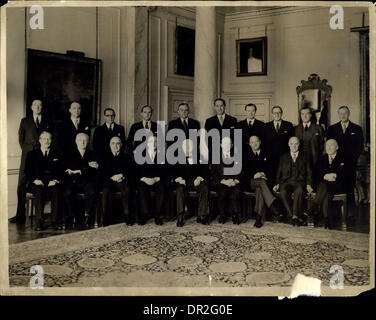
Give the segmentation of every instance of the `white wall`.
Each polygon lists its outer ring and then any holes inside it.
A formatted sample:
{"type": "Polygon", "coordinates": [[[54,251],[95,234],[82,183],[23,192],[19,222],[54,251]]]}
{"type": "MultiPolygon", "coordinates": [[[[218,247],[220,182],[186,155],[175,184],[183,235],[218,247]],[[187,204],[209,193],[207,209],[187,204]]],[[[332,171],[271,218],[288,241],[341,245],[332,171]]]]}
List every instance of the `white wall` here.
{"type": "Polygon", "coordinates": [[[254,13],[240,13],[227,15],[225,19],[225,35],[223,79],[224,79],[223,92],[230,102],[230,112],[238,116],[243,116],[242,106],[247,102],[254,101],[259,105],[258,118],[266,121],[270,120],[270,108],[276,104],[281,105],[284,109],[284,118],[296,124],[298,120],[296,87],[312,73],[317,73],[321,79],[328,79],[328,84],[333,87],[331,102],[331,122],[337,121],[336,109],[339,105],[348,105],[352,111],[352,120],[358,124],[361,119],[361,110],[359,110],[359,54],[358,33],[350,33],[350,27],[361,26],[361,11],[366,13],[367,9],[357,8],[345,8],[344,15],[345,26],[344,30],[330,30],[329,25],[330,16],[328,7],[311,9],[303,8],[284,9],[273,13],[261,15],[254,13]],[[268,72],[266,76],[236,77],[236,40],[257,37],[268,36],[268,72]]]}

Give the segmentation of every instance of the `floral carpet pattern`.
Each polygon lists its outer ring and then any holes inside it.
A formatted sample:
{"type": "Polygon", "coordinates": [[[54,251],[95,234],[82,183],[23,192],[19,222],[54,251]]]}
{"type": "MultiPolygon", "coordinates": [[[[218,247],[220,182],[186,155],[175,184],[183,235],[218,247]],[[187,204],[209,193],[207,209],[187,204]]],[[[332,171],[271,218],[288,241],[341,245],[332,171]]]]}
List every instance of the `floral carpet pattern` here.
{"type": "Polygon", "coordinates": [[[190,219],[183,228],[177,228],[174,222],[169,222],[159,227],[150,222],[142,227],[137,225],[130,227],[122,224],[10,245],[9,256],[9,279],[11,287],[28,286],[31,277],[30,266],[39,265],[44,269],[44,287],[250,287],[291,286],[297,273],[321,279],[323,286],[328,286],[331,278],[330,268],[334,265],[340,265],[344,270],[344,286],[361,286],[370,284],[370,270],[368,258],[369,234],[364,234],[309,227],[298,227],[267,222],[261,229],[253,228],[253,220],[239,226],[228,223],[222,225],[215,222],[208,226],[203,226],[190,219]]]}

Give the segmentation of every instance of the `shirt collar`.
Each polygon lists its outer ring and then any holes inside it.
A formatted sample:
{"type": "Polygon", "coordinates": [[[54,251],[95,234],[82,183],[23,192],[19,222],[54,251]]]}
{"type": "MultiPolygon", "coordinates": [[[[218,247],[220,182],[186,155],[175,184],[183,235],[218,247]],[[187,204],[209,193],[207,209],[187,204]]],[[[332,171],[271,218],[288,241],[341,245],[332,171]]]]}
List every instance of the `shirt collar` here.
{"type": "Polygon", "coordinates": [[[221,116],[224,121],[225,117],[226,113],[225,115],[225,113],[221,115],[217,115],[217,116],[219,120],[221,116]]]}
{"type": "Polygon", "coordinates": [[[296,155],[297,157],[299,155],[299,151],[298,151],[294,153],[290,151],[290,155],[292,156],[296,155]]]}
{"type": "Polygon", "coordinates": [[[73,122],[74,124],[77,123],[77,120],[79,124],[80,122],[80,117],[76,118],[71,117],[72,124],[73,122]]]}
{"type": "Polygon", "coordinates": [[[110,124],[108,124],[106,123],[107,128],[110,129],[112,127],[113,128],[114,127],[114,123],[110,124]]]}
{"type": "Polygon", "coordinates": [[[40,149],[43,155],[44,155],[47,150],[47,156],[49,154],[50,150],[51,149],[41,149],[43,148],[40,149]]]}
{"type": "Polygon", "coordinates": [[[333,155],[328,155],[328,158],[334,160],[337,154],[337,152],[333,155]]]}
{"type": "Polygon", "coordinates": [[[311,121],[310,121],[306,123],[303,123],[303,127],[307,127],[306,126],[309,128],[311,124],[311,121]]]}
{"type": "Polygon", "coordinates": [[[345,128],[347,128],[349,124],[349,121],[345,122],[342,122],[341,120],[341,126],[345,126],[345,128]]]}
{"type": "Polygon", "coordinates": [[[181,122],[183,123],[184,120],[187,124],[188,122],[188,117],[184,119],[182,118],[180,118],[181,122]]]}

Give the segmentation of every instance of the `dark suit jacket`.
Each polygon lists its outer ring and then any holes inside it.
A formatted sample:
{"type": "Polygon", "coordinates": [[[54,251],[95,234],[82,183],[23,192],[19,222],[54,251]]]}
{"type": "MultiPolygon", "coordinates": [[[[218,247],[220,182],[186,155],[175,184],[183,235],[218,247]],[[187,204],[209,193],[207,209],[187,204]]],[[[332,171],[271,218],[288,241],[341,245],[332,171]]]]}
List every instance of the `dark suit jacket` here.
{"type": "Polygon", "coordinates": [[[132,182],[133,175],[133,171],[131,167],[131,159],[129,155],[124,153],[120,153],[116,158],[111,151],[107,151],[101,159],[100,166],[100,174],[103,182],[109,181],[112,176],[117,174],[121,174],[125,177],[125,181],[132,182]]]}
{"type": "Polygon", "coordinates": [[[124,151],[125,146],[126,142],[125,131],[124,127],[115,123],[114,122],[113,130],[111,133],[110,131],[105,123],[104,124],[96,128],[93,135],[93,146],[94,152],[98,155],[103,155],[110,151],[109,143],[112,137],[116,136],[120,138],[123,144],[122,151],[124,151]]]}
{"type": "MultiPolygon", "coordinates": [[[[132,125],[128,136],[127,145],[130,151],[132,151],[139,145],[144,141],[134,141],[135,133],[140,129],[144,129],[142,120],[133,124],[132,125]]],[[[151,130],[154,135],[158,134],[157,133],[157,123],[152,121],[151,122],[151,130]]]]}
{"type": "Polygon", "coordinates": [[[80,117],[80,122],[77,130],[72,122],[70,117],[65,119],[62,123],[60,127],[58,140],[59,142],[59,147],[64,156],[71,154],[76,148],[76,135],[79,133],[85,133],[90,136],[90,129],[89,124],[80,117]]]}
{"type": "Polygon", "coordinates": [[[209,131],[214,128],[219,130],[224,129],[231,129],[236,127],[237,123],[237,119],[227,114],[226,114],[224,119],[223,126],[221,126],[217,115],[211,117],[207,119],[206,118],[205,127],[206,131],[209,131]]]}
{"type": "Polygon", "coordinates": [[[339,148],[338,152],[342,154],[346,162],[350,162],[355,165],[364,147],[364,139],[361,126],[355,124],[350,121],[347,129],[344,135],[343,133],[341,123],[339,122],[335,124],[328,127],[327,134],[327,139],[334,139],[338,142],[339,148]]]}
{"type": "Polygon", "coordinates": [[[259,120],[255,119],[253,126],[249,126],[246,118],[243,120],[238,122],[237,127],[237,128],[242,129],[243,144],[245,144],[245,145],[249,144],[249,138],[254,135],[259,137],[259,138],[262,142],[264,141],[264,137],[265,123],[259,120]]]}
{"type": "Polygon", "coordinates": [[[168,169],[165,163],[161,164],[157,164],[157,156],[156,154],[154,161],[154,163],[150,164],[145,162],[144,164],[137,164],[133,158],[133,170],[135,177],[136,181],[138,181],[143,177],[151,178],[158,177],[160,178],[162,183],[167,183],[168,179],[168,173],[167,171],[168,169]]]}
{"type": "Polygon", "coordinates": [[[307,137],[303,143],[303,138],[304,128],[302,123],[295,127],[295,136],[299,137],[300,143],[300,150],[303,151],[305,142],[307,144],[307,148],[309,157],[310,157],[311,164],[315,169],[319,158],[320,158],[323,153],[324,147],[324,133],[323,129],[320,125],[314,124],[313,121],[307,131],[306,135],[307,137]]]}
{"type": "Polygon", "coordinates": [[[265,124],[264,136],[263,147],[271,157],[272,157],[273,161],[278,161],[281,155],[285,153],[289,152],[288,142],[289,138],[294,135],[294,129],[292,123],[284,120],[282,120],[281,124],[280,129],[277,134],[274,126],[274,122],[272,121],[265,124]]]}
{"type": "Polygon", "coordinates": [[[250,182],[254,177],[257,172],[264,172],[267,178],[267,182],[271,184],[272,174],[272,164],[268,154],[263,150],[261,148],[259,156],[256,156],[250,147],[249,147],[243,151],[243,155],[242,172],[241,176],[242,178],[242,186],[249,189],[250,182]]]}
{"type": "MultiPolygon", "coordinates": [[[[319,173],[319,177],[320,181],[321,181],[325,180],[323,178],[326,174],[331,173],[336,173],[337,177],[335,183],[340,187],[345,185],[345,173],[346,171],[345,166],[344,159],[341,155],[337,153],[336,157],[333,160],[331,166],[329,163],[329,159],[327,154],[324,155],[320,157],[320,159],[318,163],[319,173]]],[[[344,189],[346,188],[342,188],[340,189],[344,189]]]]}
{"type": "MultiPolygon", "coordinates": [[[[312,185],[312,172],[311,165],[301,151],[296,159],[297,171],[297,177],[296,181],[301,184],[305,186],[306,185],[312,185]]],[[[290,153],[286,153],[280,158],[279,167],[277,173],[276,180],[276,184],[281,184],[287,181],[291,178],[291,173],[293,161],[290,153]]]]}
{"type": "Polygon", "coordinates": [[[26,159],[28,152],[39,148],[40,147],[39,142],[39,136],[42,131],[48,131],[53,134],[53,146],[56,146],[55,137],[55,131],[50,121],[46,117],[42,115],[41,123],[38,129],[37,128],[32,115],[23,118],[20,123],[19,132],[18,130],[19,143],[22,150],[20,168],[20,180],[22,180],[24,176],[24,172],[26,161],[26,159]]]}
{"type": "Polygon", "coordinates": [[[188,118],[188,124],[187,129],[185,129],[180,118],[176,118],[178,119],[171,120],[168,125],[168,130],[175,129],[180,129],[184,131],[186,135],[186,139],[187,137],[188,139],[189,129],[193,129],[198,130],[200,129],[200,124],[197,120],[190,118],[188,118]]]}
{"type": "Polygon", "coordinates": [[[62,175],[62,159],[61,154],[54,150],[55,149],[50,149],[47,157],[44,156],[40,148],[31,151],[27,154],[25,172],[27,180],[30,183],[37,179],[42,180],[46,187],[48,182],[52,180],[56,180],[61,181],[62,175]]]}
{"type": "Polygon", "coordinates": [[[236,175],[225,175],[224,172],[224,168],[228,167],[232,167],[236,164],[232,163],[230,164],[225,164],[223,161],[222,156],[222,152],[221,150],[220,157],[220,163],[218,164],[211,164],[209,169],[210,171],[210,184],[214,186],[220,184],[221,179],[235,179],[239,180],[239,183],[241,180],[241,173],[236,175]]]}
{"type": "Polygon", "coordinates": [[[98,162],[98,159],[94,152],[88,149],[86,149],[85,153],[83,158],[77,148],[75,147],[65,161],[64,172],[66,169],[77,170],[81,170],[81,175],[76,174],[72,175],[65,175],[67,181],[73,181],[73,180],[82,182],[86,183],[87,182],[92,182],[97,183],[98,175],[98,169],[93,168],[89,166],[89,162],[96,161],[98,162]]]}

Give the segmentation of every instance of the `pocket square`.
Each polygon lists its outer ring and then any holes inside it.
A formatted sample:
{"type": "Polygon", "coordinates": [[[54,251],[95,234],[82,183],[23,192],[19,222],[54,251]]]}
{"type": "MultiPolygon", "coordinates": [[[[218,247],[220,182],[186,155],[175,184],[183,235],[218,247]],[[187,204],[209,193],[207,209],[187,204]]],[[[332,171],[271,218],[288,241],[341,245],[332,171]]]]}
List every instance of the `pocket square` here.
{"type": "Polygon", "coordinates": [[[120,136],[120,133],[118,133],[118,136],[120,136]]]}
{"type": "Polygon", "coordinates": [[[355,135],[355,133],[353,132],[351,132],[351,135],[355,135]]]}
{"type": "Polygon", "coordinates": [[[264,162],[265,161],[268,159],[264,158],[264,162]]]}
{"type": "Polygon", "coordinates": [[[89,130],[89,127],[85,127],[85,130],[89,130]]]}
{"type": "Polygon", "coordinates": [[[315,135],[319,135],[319,133],[315,133],[315,135]]]}
{"type": "Polygon", "coordinates": [[[286,131],[284,131],[284,133],[289,133],[286,131]]]}
{"type": "Polygon", "coordinates": [[[340,166],[344,166],[344,163],[341,163],[340,166]]]}
{"type": "Polygon", "coordinates": [[[231,125],[230,129],[234,129],[236,127],[232,126],[231,125]]]}
{"type": "Polygon", "coordinates": [[[58,161],[60,159],[56,158],[54,159],[52,160],[54,161],[58,161]]]}

